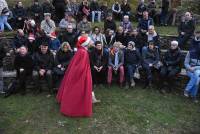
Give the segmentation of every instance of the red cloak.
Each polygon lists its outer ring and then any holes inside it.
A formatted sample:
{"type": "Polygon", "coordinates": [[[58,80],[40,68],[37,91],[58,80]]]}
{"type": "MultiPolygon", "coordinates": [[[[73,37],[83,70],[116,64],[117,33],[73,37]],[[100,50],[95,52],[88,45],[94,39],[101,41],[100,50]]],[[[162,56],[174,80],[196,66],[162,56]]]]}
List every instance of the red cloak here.
{"type": "Polygon", "coordinates": [[[92,81],[91,72],[90,68],[89,55],[87,51],[84,47],[79,47],[78,50],[72,59],[66,71],[57,94],[57,100],[60,104],[60,112],[65,115],[67,116],[74,117],[90,117],[92,114],[92,81]]]}

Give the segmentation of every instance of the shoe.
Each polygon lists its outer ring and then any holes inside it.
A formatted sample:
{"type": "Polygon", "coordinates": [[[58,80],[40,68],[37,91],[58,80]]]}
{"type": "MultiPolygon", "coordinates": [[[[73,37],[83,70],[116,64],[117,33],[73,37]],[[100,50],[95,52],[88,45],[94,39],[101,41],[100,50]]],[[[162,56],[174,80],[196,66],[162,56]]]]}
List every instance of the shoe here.
{"type": "Polygon", "coordinates": [[[195,103],[198,103],[199,102],[196,97],[192,97],[192,101],[195,103]]]}
{"type": "Polygon", "coordinates": [[[94,92],[92,92],[92,101],[93,105],[95,103],[100,103],[101,101],[96,99],[94,92]]]}
{"type": "Polygon", "coordinates": [[[189,96],[188,92],[186,91],[184,91],[184,96],[188,98],[189,96]]]}
{"type": "Polygon", "coordinates": [[[134,79],[131,79],[131,87],[135,87],[135,83],[134,79]]]}

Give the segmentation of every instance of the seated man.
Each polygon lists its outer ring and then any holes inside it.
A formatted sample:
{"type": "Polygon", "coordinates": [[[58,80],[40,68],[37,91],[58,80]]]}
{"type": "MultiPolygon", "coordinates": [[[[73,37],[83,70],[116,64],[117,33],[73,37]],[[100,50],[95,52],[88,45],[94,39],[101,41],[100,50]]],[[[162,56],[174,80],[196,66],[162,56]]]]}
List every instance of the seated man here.
{"type": "Polygon", "coordinates": [[[60,82],[64,75],[65,71],[67,68],[73,55],[72,50],[69,43],[67,42],[63,42],[59,50],[56,54],[55,61],[54,74],[55,72],[55,81],[56,87],[58,87],[60,82]]]}
{"type": "Polygon", "coordinates": [[[98,18],[98,22],[101,22],[101,13],[99,4],[97,0],[92,0],[90,4],[90,7],[92,15],[92,21],[94,24],[95,18],[96,14],[98,18]]]}
{"type": "Polygon", "coordinates": [[[184,21],[183,19],[178,27],[179,38],[178,36],[179,41],[178,41],[181,47],[193,36],[195,29],[195,22],[193,18],[192,17],[190,12],[186,12],[184,17],[184,21]]]}
{"type": "Polygon", "coordinates": [[[18,52],[20,47],[24,45],[26,45],[27,38],[25,37],[24,32],[22,29],[18,29],[17,31],[17,35],[15,36],[13,41],[12,46],[16,53],[18,52]]]}
{"type": "Polygon", "coordinates": [[[179,47],[178,46],[178,42],[176,41],[172,41],[169,50],[168,49],[164,56],[163,62],[163,66],[161,67],[160,76],[160,82],[159,87],[161,92],[164,94],[166,90],[170,91],[171,91],[174,86],[174,76],[175,78],[177,74],[180,73],[181,69],[181,51],[179,47]],[[167,86],[164,85],[165,82],[167,82],[167,86]],[[165,91],[165,87],[167,87],[167,88],[165,91]]]}
{"type": "Polygon", "coordinates": [[[20,29],[24,28],[23,27],[25,18],[27,14],[26,15],[26,11],[24,7],[23,6],[22,2],[20,1],[18,1],[14,9],[13,10],[13,15],[15,23],[15,28],[20,29]]]}
{"type": "Polygon", "coordinates": [[[193,41],[193,44],[186,56],[184,64],[187,71],[187,74],[190,79],[185,89],[184,94],[187,97],[191,96],[194,101],[194,102],[198,102],[197,98],[198,88],[199,90],[200,76],[200,31],[197,31],[195,37],[195,41],[193,41]]]}
{"type": "Polygon", "coordinates": [[[135,73],[137,68],[141,65],[142,59],[142,58],[139,51],[136,47],[134,42],[132,41],[131,40],[128,44],[127,50],[125,52],[125,64],[127,72],[126,75],[126,88],[129,88],[129,84],[132,88],[133,87],[135,86],[135,82],[133,76],[134,78],[134,73],[135,73]]]}
{"type": "Polygon", "coordinates": [[[72,25],[73,26],[73,30],[76,30],[76,21],[73,17],[71,13],[65,13],[65,17],[61,20],[59,24],[59,28],[63,29],[64,31],[66,29],[68,25],[72,25]]]}
{"type": "Polygon", "coordinates": [[[48,36],[50,35],[50,33],[54,32],[56,28],[55,23],[51,18],[51,13],[44,13],[44,17],[45,17],[43,21],[41,23],[40,27],[43,32],[48,36]]]}
{"type": "Polygon", "coordinates": [[[109,88],[111,85],[113,72],[113,70],[116,75],[119,71],[120,82],[120,86],[122,89],[124,78],[124,54],[122,50],[120,50],[120,47],[121,43],[119,42],[115,42],[109,53],[108,68],[108,73],[107,80],[109,88]]]}
{"type": "Polygon", "coordinates": [[[0,44],[0,94],[3,93],[4,93],[4,89],[3,80],[3,59],[6,55],[6,54],[3,44],[0,44]]]}
{"type": "Polygon", "coordinates": [[[122,17],[126,15],[130,17],[131,13],[131,7],[127,0],[123,0],[121,6],[121,18],[124,18],[122,17]]]}
{"type": "Polygon", "coordinates": [[[123,30],[125,34],[131,31],[132,31],[133,27],[129,19],[129,16],[125,15],[123,18],[123,20],[120,24],[121,27],[123,27],[123,30]]]}
{"type": "Polygon", "coordinates": [[[155,46],[154,42],[150,41],[152,42],[149,42],[147,49],[143,49],[142,51],[143,63],[143,67],[147,76],[146,81],[144,88],[148,88],[147,87],[151,88],[152,86],[153,77],[152,72],[154,71],[158,71],[160,67],[159,61],[160,59],[159,52],[157,48],[155,46]]]}
{"type": "Polygon", "coordinates": [[[117,28],[115,21],[114,22],[113,17],[111,13],[108,13],[106,19],[104,23],[104,31],[108,30],[106,29],[112,29],[110,30],[116,31],[116,26],[117,28]]]}
{"type": "Polygon", "coordinates": [[[72,25],[68,25],[66,31],[63,32],[61,38],[61,42],[68,42],[70,45],[72,50],[73,49],[75,49],[73,48],[77,46],[76,45],[77,33],[76,35],[75,31],[73,31],[73,26],[72,25]]]}
{"type": "Polygon", "coordinates": [[[108,61],[108,56],[104,50],[103,52],[103,46],[101,42],[100,41],[96,41],[95,44],[95,48],[91,53],[90,55],[91,63],[92,76],[94,84],[95,85],[102,83],[104,83],[106,78],[107,65],[108,61]]]}
{"type": "Polygon", "coordinates": [[[82,21],[79,22],[77,28],[77,29],[80,34],[81,31],[85,31],[86,33],[90,33],[92,28],[91,24],[92,23],[87,20],[87,16],[83,16],[83,17],[82,21]]]}
{"type": "Polygon", "coordinates": [[[47,85],[49,89],[49,90],[51,94],[53,90],[52,89],[52,71],[54,63],[54,59],[53,55],[50,51],[48,47],[48,42],[43,42],[40,47],[40,49],[39,51],[35,53],[34,58],[34,65],[35,63],[34,68],[33,75],[36,87],[36,92],[40,92],[42,91],[41,88],[40,80],[43,79],[45,79],[47,81],[47,85]]]}
{"type": "Polygon", "coordinates": [[[143,18],[139,21],[138,28],[139,32],[143,35],[145,35],[147,32],[150,25],[153,25],[153,19],[149,17],[148,11],[144,11],[143,14],[143,18]]]}
{"type": "Polygon", "coordinates": [[[17,80],[19,81],[19,85],[18,89],[22,95],[25,95],[26,93],[26,86],[27,78],[31,77],[32,76],[33,64],[33,60],[31,56],[31,55],[28,54],[28,50],[27,47],[23,46],[22,45],[19,49],[19,52],[15,58],[14,62],[14,66],[17,72],[17,80]]]}

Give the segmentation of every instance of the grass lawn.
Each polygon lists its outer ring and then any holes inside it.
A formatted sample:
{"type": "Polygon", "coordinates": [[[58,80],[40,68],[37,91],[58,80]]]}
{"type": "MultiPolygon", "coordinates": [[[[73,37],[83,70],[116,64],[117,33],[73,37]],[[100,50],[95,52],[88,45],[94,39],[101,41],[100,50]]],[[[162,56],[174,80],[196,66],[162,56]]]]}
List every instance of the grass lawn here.
{"type": "Polygon", "coordinates": [[[70,118],[62,116],[59,112],[59,106],[56,102],[54,97],[52,96],[48,98],[46,92],[36,96],[29,92],[25,97],[17,94],[5,99],[1,97],[0,100],[0,133],[3,134],[200,134],[200,105],[192,103],[191,101],[184,98],[180,95],[174,94],[161,95],[155,90],[145,90],[140,88],[125,90],[115,86],[112,89],[100,88],[95,89],[96,96],[103,102],[94,106],[93,111],[93,117],[89,118],[70,118]]]}

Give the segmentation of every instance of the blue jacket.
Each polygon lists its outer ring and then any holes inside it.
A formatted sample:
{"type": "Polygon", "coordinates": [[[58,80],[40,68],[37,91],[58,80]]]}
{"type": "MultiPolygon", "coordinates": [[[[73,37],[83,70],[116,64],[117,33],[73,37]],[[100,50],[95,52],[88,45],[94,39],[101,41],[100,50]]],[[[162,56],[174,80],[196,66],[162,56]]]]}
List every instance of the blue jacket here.
{"type": "Polygon", "coordinates": [[[59,39],[55,38],[57,39],[51,40],[50,38],[49,42],[49,46],[50,50],[57,50],[58,51],[60,47],[60,43],[59,39]]]}
{"type": "Polygon", "coordinates": [[[144,30],[148,30],[148,27],[151,25],[153,25],[153,20],[154,19],[150,18],[146,20],[142,18],[139,22],[138,27],[139,30],[143,29],[144,30]]]}

